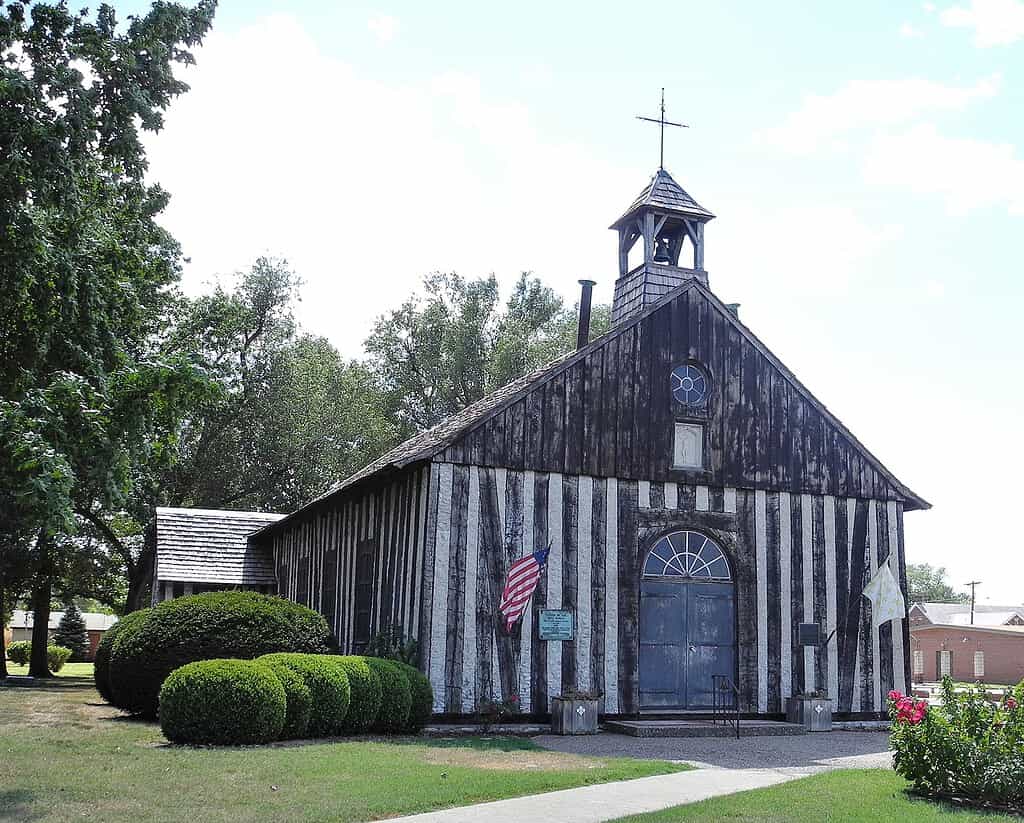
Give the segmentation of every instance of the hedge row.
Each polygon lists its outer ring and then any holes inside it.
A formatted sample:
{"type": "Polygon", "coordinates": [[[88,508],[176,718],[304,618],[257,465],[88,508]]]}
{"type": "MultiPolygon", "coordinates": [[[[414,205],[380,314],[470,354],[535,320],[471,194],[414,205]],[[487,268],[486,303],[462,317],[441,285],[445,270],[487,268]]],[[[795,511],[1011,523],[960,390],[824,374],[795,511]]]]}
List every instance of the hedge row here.
{"type": "Polygon", "coordinates": [[[329,628],[321,615],[285,599],[249,592],[214,592],[173,599],[125,616],[106,632],[96,651],[94,671],[97,690],[110,703],[129,712],[151,718],[159,717],[169,739],[196,742],[242,743],[305,736],[330,736],[374,730],[382,732],[419,731],[429,718],[434,700],[428,680],[413,667],[372,658],[325,655],[329,628]],[[285,702],[279,726],[277,722],[279,698],[285,702]],[[265,706],[266,712],[252,710],[253,701],[265,706]],[[268,675],[279,688],[268,687],[268,675]]]}
{"type": "Polygon", "coordinates": [[[106,633],[97,650],[94,670],[97,689],[104,698],[119,708],[149,718],[156,718],[161,686],[171,672],[190,662],[212,659],[251,659],[273,652],[321,653],[325,651],[329,629],[323,617],[309,609],[284,599],[251,592],[227,591],[200,594],[173,599],[127,615],[106,633]]]}
{"type": "MultiPolygon", "coordinates": [[[[47,662],[49,670],[54,673],[59,672],[71,656],[72,650],[64,646],[52,644],[47,646],[47,662]]],[[[24,666],[29,664],[31,657],[31,651],[32,645],[31,641],[14,641],[7,646],[7,657],[15,664],[24,666]]]]}
{"type": "Polygon", "coordinates": [[[173,742],[211,744],[262,743],[277,739],[330,736],[371,729],[385,733],[418,732],[430,714],[434,697],[426,678],[411,666],[378,658],[296,653],[272,653],[253,660],[217,659],[189,663],[175,670],[164,682],[159,698],[159,720],[165,736],[173,742]]]}

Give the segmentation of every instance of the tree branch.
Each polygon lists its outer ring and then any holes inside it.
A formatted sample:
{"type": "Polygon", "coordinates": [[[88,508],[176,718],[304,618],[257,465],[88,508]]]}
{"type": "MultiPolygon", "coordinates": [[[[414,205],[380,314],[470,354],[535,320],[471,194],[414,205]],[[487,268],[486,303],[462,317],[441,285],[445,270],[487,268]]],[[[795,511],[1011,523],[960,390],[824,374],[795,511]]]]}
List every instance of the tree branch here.
{"type": "Polygon", "coordinates": [[[86,508],[76,508],[76,513],[83,517],[94,526],[111,546],[124,560],[130,575],[136,565],[129,549],[104,520],[95,512],[86,508]]]}

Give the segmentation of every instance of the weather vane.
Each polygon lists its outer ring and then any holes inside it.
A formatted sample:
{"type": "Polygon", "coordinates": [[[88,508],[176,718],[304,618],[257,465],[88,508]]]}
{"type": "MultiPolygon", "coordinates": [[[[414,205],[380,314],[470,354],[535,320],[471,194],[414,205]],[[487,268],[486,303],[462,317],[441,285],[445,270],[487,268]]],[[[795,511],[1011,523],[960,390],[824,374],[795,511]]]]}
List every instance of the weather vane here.
{"type": "Polygon", "coordinates": [[[637,116],[638,119],[648,122],[659,124],[660,128],[660,147],[659,170],[664,170],[664,130],[665,126],[688,128],[689,126],[685,124],[665,120],[665,111],[664,88],[661,88],[661,95],[660,116],[658,119],[642,116],[637,116]]]}

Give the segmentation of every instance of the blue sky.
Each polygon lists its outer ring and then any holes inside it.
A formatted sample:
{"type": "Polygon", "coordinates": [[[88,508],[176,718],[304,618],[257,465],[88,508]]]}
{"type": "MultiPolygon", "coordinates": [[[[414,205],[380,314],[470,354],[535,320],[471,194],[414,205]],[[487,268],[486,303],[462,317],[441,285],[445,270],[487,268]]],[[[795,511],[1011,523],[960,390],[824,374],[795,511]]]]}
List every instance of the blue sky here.
{"type": "Polygon", "coordinates": [[[670,116],[693,126],[667,135],[666,167],[696,199],[719,216],[707,229],[706,267],[717,295],[742,304],[741,317],[882,460],[936,508],[907,516],[908,558],[948,566],[954,583],[979,578],[981,600],[1024,602],[1024,542],[1012,525],[1024,455],[1019,427],[1024,407],[1020,239],[1024,234],[1024,1],[954,0],[932,4],[676,3],[582,4],[224,2],[196,67],[183,73],[194,89],[171,108],[166,131],[149,141],[153,174],[174,196],[164,220],[191,256],[186,287],[196,292],[265,252],[287,257],[306,280],[300,320],[354,357],[374,317],[394,305],[434,268],[479,275],[494,271],[506,286],[521,270],[531,270],[572,299],[580,276],[598,280],[597,299],[609,301],[615,273],[615,239],[607,228],[644,185],[657,166],[657,130],[633,117],[656,112],[660,86],[665,86],[670,116]]]}

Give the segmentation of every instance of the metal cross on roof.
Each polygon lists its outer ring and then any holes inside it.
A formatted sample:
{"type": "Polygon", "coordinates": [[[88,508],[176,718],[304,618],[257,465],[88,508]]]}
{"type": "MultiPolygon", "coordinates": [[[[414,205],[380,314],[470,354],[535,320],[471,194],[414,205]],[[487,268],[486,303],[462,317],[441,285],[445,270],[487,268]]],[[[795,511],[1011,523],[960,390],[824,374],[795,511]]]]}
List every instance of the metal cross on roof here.
{"type": "Polygon", "coordinates": [[[665,115],[664,88],[662,88],[661,93],[660,116],[658,119],[642,116],[637,116],[637,119],[658,124],[660,127],[660,145],[659,170],[664,170],[664,130],[665,126],[688,128],[689,125],[666,120],[665,115]]]}

